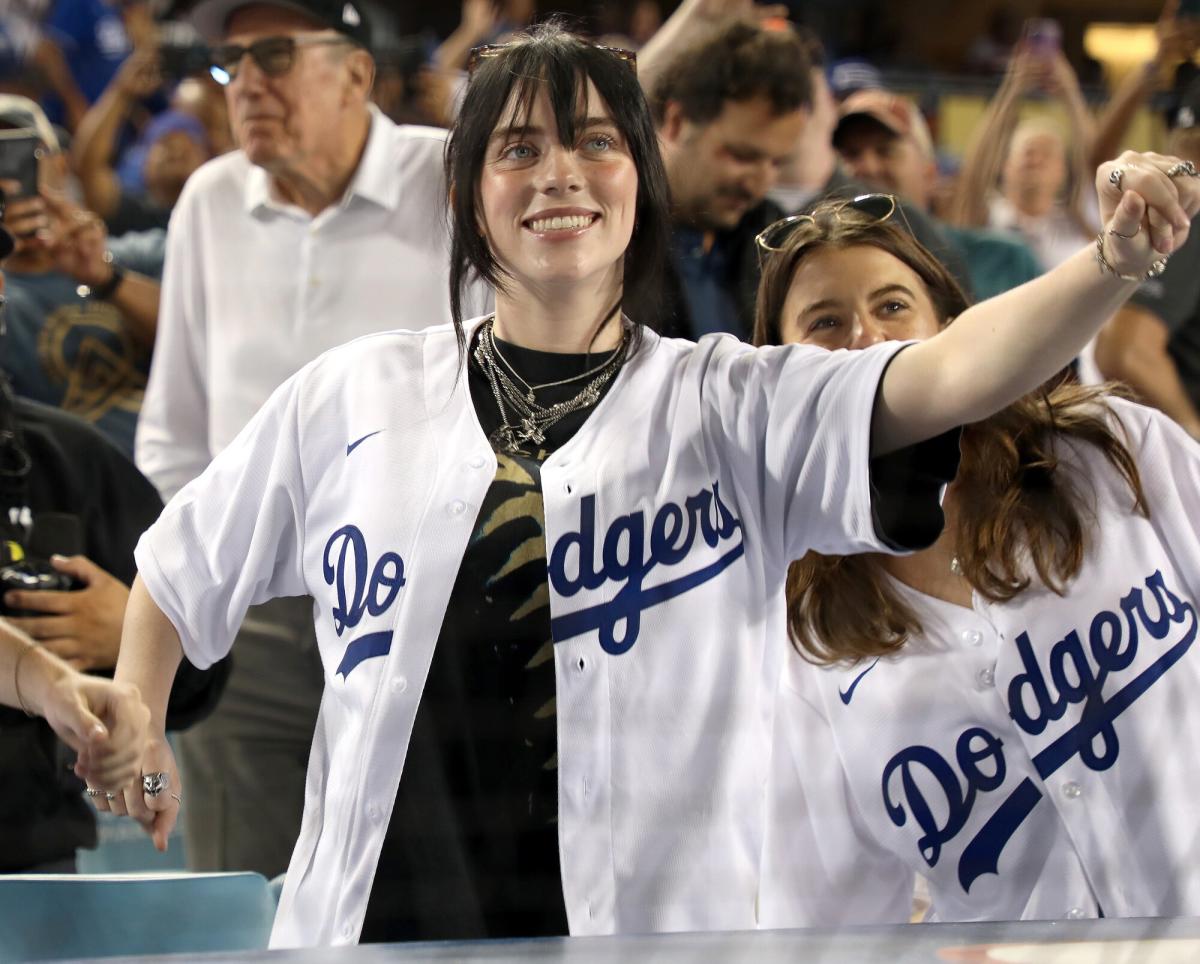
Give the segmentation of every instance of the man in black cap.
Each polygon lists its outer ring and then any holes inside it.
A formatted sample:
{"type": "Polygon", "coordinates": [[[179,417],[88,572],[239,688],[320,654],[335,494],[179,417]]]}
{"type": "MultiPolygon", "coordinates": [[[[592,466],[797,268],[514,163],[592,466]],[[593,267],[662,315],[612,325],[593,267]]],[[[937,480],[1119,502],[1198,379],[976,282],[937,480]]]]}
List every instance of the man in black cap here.
{"type": "MultiPolygon", "coordinates": [[[[449,322],[449,247],[443,167],[445,131],[395,125],[369,102],[375,70],[367,12],[356,0],[199,0],[187,13],[212,47],[212,76],[224,85],[231,126],[240,149],[204,164],[191,176],[172,213],[154,358],[137,432],[136,461],[166,500],[203,471],[282,382],[324,351],[359,336],[395,328],[416,329],[449,322]]],[[[308,599],[283,599],[251,609],[239,635],[231,682],[215,715],[182,739],[178,752],[191,800],[182,811],[190,867],[197,870],[254,870],[271,877],[285,870],[300,827],[306,765],[324,682],[308,599]]],[[[471,297],[472,310],[485,308],[485,299],[471,297]]]]}
{"type": "MultiPolygon", "coordinates": [[[[1104,377],[1125,382],[1147,403],[1168,414],[1195,438],[1200,439],[1200,231],[1194,231],[1183,248],[1173,254],[1162,276],[1145,281],[1098,335],[1094,359],[1104,377]]],[[[1185,89],[1168,114],[1169,135],[1165,152],[1200,164],[1200,76],[1185,89]]]]}

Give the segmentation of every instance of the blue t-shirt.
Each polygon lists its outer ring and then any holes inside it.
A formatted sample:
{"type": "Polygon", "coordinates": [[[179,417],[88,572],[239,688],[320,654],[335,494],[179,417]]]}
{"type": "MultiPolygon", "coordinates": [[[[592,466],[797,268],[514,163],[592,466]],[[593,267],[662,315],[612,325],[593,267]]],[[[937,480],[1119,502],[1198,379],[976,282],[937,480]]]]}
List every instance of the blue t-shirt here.
{"type": "Polygon", "coordinates": [[[105,0],[57,0],[47,22],[55,38],[63,48],[68,63],[79,88],[91,104],[97,100],[131,50],[130,44],[119,8],[105,0]]]}
{"type": "MultiPolygon", "coordinates": [[[[92,423],[129,457],[133,455],[134,437],[149,370],[150,353],[138,345],[115,306],[79,296],[76,281],[60,273],[25,274],[9,270],[6,275],[7,331],[0,347],[0,366],[8,374],[17,395],[63,409],[92,423]]],[[[152,231],[110,240],[110,248],[124,266],[155,278],[161,273],[164,231],[152,231]]]]}

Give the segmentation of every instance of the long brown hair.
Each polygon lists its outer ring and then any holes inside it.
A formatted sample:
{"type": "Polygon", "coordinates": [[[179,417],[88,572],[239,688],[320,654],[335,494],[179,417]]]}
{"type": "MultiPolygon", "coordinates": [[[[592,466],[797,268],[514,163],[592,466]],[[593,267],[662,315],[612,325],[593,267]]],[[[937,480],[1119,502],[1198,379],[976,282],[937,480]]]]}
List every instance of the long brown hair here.
{"type": "MultiPolygon", "coordinates": [[[[955,485],[958,512],[954,531],[962,573],[980,595],[994,602],[1008,602],[1030,587],[1034,579],[1061,596],[1083,565],[1088,525],[1095,522],[1091,481],[1069,471],[1061,462],[1063,441],[1096,446],[1129,486],[1133,509],[1149,516],[1137,464],[1123,439],[1113,430],[1111,413],[1105,401],[1109,386],[1085,387],[1064,380],[1022,398],[990,418],[963,428],[960,466],[955,485]]],[[[882,567],[880,555],[832,556],[810,553],[790,566],[786,586],[788,625],[793,642],[803,657],[817,663],[851,662],[893,653],[923,629],[915,612],[907,605],[882,567]]],[[[828,205],[817,208],[812,219],[799,222],[780,250],[767,255],[758,301],[755,334],[756,344],[780,344],[782,308],[798,265],[815,250],[866,245],[877,247],[899,259],[921,277],[944,324],[969,305],[958,284],[932,255],[897,225],[828,205]]]]}

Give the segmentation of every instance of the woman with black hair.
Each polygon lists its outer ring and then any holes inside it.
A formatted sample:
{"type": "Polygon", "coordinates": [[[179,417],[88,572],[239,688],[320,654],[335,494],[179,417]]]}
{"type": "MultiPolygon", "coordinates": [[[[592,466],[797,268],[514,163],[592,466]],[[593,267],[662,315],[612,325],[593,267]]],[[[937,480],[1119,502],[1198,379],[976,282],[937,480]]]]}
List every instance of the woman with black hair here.
{"type": "MultiPolygon", "coordinates": [[[[629,55],[595,46],[550,25],[508,46],[481,49],[448,150],[456,285],[475,273],[496,285],[496,314],[466,323],[455,293],[453,328],[371,335],[327,354],[284,384],[239,438],[178,496],[143,541],[117,678],[136,682],[156,713],[181,651],[202,665],[224,653],[245,607],[277,595],[311,594],[327,682],[310,761],[306,811],[272,936],[274,947],[381,939],[746,928],[756,925],[770,728],[785,648],[782,586],[787,563],[812,547],[830,553],[913,548],[933,540],[939,523],[897,537],[887,527],[909,485],[872,478],[871,457],[917,444],[927,515],[936,515],[937,484],[954,470],[955,426],[1001,407],[1062,365],[1133,285],[1101,277],[1085,257],[1025,296],[1037,325],[1009,323],[1015,303],[966,315],[949,335],[916,347],[834,355],[802,347],[757,351],[731,338],[667,341],[651,332],[667,234],[666,186],[649,115],[629,55]]],[[[1130,236],[1149,206],[1153,230],[1103,248],[1122,273],[1140,273],[1172,243],[1200,202],[1200,190],[1164,175],[1171,161],[1131,155],[1122,161],[1127,197],[1113,227],[1130,236]]],[[[163,840],[178,812],[170,799],[129,791],[119,801],[163,840]]],[[[176,775],[168,746],[153,738],[144,769],[176,775]]]]}

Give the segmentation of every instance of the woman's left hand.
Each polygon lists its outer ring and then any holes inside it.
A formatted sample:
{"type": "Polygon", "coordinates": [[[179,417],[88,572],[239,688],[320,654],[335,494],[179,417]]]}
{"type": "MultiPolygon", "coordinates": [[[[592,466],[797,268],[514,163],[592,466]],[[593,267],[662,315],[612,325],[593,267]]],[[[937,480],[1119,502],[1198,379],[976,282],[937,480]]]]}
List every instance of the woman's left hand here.
{"type": "Polygon", "coordinates": [[[1155,261],[1177,250],[1187,239],[1191,220],[1200,210],[1200,178],[1195,175],[1196,168],[1176,157],[1157,154],[1126,151],[1117,159],[1101,165],[1097,172],[1096,187],[1104,236],[1104,251],[1108,261],[1120,274],[1143,275],[1155,261]]]}

